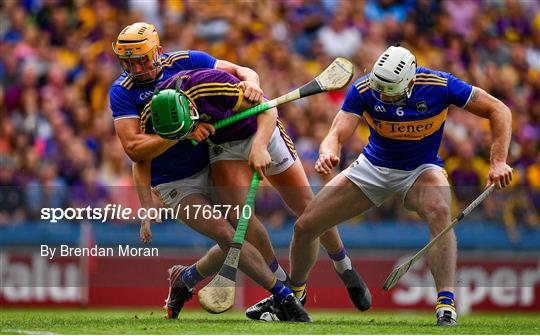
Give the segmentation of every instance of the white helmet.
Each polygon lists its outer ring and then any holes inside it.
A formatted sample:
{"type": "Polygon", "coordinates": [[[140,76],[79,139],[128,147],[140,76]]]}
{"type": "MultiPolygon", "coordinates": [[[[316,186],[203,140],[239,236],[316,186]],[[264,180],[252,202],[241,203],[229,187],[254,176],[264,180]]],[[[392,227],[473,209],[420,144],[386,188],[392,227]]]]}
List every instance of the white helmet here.
{"type": "MultiPolygon", "coordinates": [[[[412,87],[409,87],[410,82],[414,79],[416,72],[416,58],[407,48],[391,46],[377,59],[369,76],[369,84],[374,94],[376,92],[390,98],[395,96],[400,101],[411,96],[412,91],[412,87]]],[[[375,95],[377,99],[381,99],[375,95]]]]}

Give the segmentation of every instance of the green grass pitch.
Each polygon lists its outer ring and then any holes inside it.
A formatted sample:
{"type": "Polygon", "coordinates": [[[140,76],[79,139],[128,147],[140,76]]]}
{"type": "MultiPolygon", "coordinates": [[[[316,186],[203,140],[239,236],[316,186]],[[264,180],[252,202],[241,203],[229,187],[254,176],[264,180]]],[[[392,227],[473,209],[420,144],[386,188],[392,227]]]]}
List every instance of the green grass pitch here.
{"type": "Polygon", "coordinates": [[[303,324],[276,322],[250,321],[245,318],[242,312],[229,312],[219,315],[212,315],[202,311],[192,310],[182,312],[179,320],[162,320],[163,310],[59,310],[51,309],[47,310],[23,309],[15,310],[2,308],[0,312],[0,334],[46,334],[50,333],[71,334],[240,334],[540,334],[540,315],[519,313],[475,314],[460,317],[458,328],[434,328],[434,314],[426,313],[387,313],[378,312],[362,313],[331,311],[316,311],[311,314],[315,322],[310,324],[303,324]]]}

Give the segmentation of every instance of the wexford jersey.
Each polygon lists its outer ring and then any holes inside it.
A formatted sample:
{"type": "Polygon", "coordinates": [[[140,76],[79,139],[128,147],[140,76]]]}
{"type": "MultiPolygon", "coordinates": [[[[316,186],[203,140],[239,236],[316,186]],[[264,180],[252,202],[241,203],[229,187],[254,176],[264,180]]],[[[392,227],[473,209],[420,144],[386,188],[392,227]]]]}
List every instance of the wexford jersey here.
{"type": "MultiPolygon", "coordinates": [[[[141,128],[143,128],[146,120],[150,118],[150,112],[144,110],[145,105],[149,102],[153,93],[155,86],[175,75],[178,71],[201,68],[214,68],[217,60],[204,52],[196,51],[179,51],[168,54],[164,53],[161,60],[163,67],[162,73],[156,82],[145,84],[137,84],[124,72],[113,84],[110,90],[110,102],[113,118],[117,120],[127,118],[139,118],[141,122],[141,128]]],[[[203,142],[197,146],[193,146],[190,141],[181,141],[153,160],[151,164],[151,182],[152,186],[192,176],[202,170],[209,162],[207,145],[203,142]]]]}
{"type": "Polygon", "coordinates": [[[382,103],[376,98],[369,87],[368,76],[364,76],[357,80],[349,89],[342,107],[343,111],[364,117],[370,128],[369,144],[364,148],[363,154],[373,165],[402,170],[413,170],[423,164],[430,163],[442,166],[442,161],[438,154],[448,109],[451,104],[461,107],[466,105],[472,92],[472,86],[448,73],[431,70],[423,67],[417,67],[415,82],[411,97],[407,99],[400,105],[382,103]]]}
{"type": "MultiPolygon", "coordinates": [[[[186,96],[197,108],[201,122],[215,123],[215,122],[235,114],[243,101],[243,90],[236,85],[241,81],[234,76],[224,71],[213,69],[197,69],[177,72],[175,75],[159,84],[159,89],[175,89],[178,78],[182,80],[180,88],[186,96]]],[[[256,116],[252,116],[221,129],[209,138],[213,143],[218,144],[230,141],[246,139],[255,133],[257,129],[257,125],[256,116]]],[[[151,118],[149,118],[144,126],[147,133],[152,129],[151,118]]],[[[145,109],[149,111],[151,105],[148,103],[145,109]]]]}

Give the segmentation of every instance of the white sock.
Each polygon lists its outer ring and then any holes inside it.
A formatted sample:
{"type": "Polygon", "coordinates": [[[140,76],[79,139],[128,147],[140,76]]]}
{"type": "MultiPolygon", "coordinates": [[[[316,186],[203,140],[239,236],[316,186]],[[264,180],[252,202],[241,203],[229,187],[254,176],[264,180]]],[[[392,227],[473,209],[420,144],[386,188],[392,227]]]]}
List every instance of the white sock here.
{"type": "Polygon", "coordinates": [[[277,279],[283,282],[284,281],[287,279],[287,275],[281,266],[279,265],[277,269],[276,270],[273,274],[275,275],[277,279]]]}
{"type": "Polygon", "coordinates": [[[338,261],[334,260],[333,261],[334,267],[338,273],[342,274],[343,273],[347,270],[351,270],[352,268],[352,264],[350,259],[347,255],[342,259],[338,261]]]}

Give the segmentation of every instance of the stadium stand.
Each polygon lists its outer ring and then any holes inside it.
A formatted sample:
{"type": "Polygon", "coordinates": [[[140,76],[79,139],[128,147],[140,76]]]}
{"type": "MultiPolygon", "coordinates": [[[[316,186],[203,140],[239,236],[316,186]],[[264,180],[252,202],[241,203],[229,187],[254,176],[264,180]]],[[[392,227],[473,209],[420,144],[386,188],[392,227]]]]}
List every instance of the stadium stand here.
{"type": "MultiPolygon", "coordinates": [[[[0,206],[1,244],[6,243],[5,234],[19,227],[22,231],[11,238],[23,242],[26,230],[35,230],[40,208],[120,203],[137,207],[136,192],[121,192],[132,186],[129,158],[124,155],[114,131],[108,104],[108,87],[121,71],[110,46],[122,27],[134,21],[150,21],[158,27],[165,51],[181,49],[200,49],[220,58],[251,67],[260,74],[266,96],[274,97],[308,81],[336,56],[346,56],[355,63],[358,76],[371,67],[374,60],[390,43],[400,43],[413,51],[421,65],[448,71],[492,93],[510,107],[513,113],[513,132],[509,162],[514,168],[513,190],[492,196],[468,222],[478,224],[457,233],[462,239],[483,227],[486,241],[493,241],[493,248],[512,246],[527,249],[533,236],[539,242],[540,214],[540,3],[536,1],[395,1],[391,0],[317,1],[285,1],[265,0],[249,2],[212,1],[198,7],[196,1],[77,0],[5,0],[0,3],[0,206]]],[[[489,131],[487,123],[455,107],[449,112],[441,153],[455,189],[456,209],[464,206],[484,186],[489,154],[489,131]]],[[[344,97],[344,91],[317,96],[280,107],[280,116],[295,143],[311,183],[317,187],[324,183],[313,169],[319,145],[344,97]]],[[[410,235],[427,228],[418,225],[418,219],[396,206],[400,200],[392,199],[383,206],[343,226],[344,237],[359,237],[345,243],[357,247],[372,247],[365,237],[374,229],[382,242],[385,230],[404,230],[410,235]]],[[[278,199],[269,191],[262,192],[258,200],[258,210],[276,238],[289,232],[292,218],[278,199]]],[[[368,129],[364,126],[343,150],[342,169],[358,155],[367,140],[368,129]]],[[[134,240],[138,239],[134,223],[114,223],[107,229],[134,240]]],[[[471,248],[485,248],[472,242],[461,242],[471,248]]],[[[163,226],[169,230],[184,230],[171,226],[163,226]]],[[[183,244],[176,239],[172,245],[183,244]]]]}

